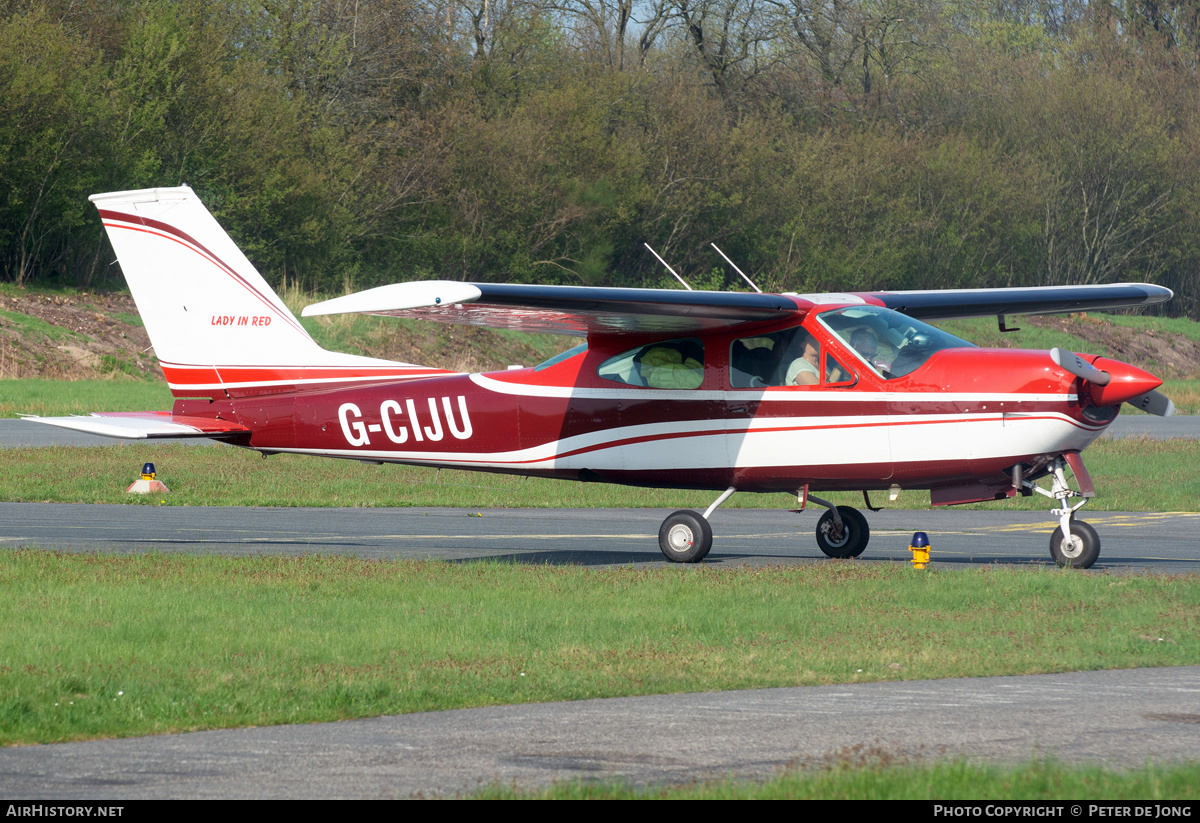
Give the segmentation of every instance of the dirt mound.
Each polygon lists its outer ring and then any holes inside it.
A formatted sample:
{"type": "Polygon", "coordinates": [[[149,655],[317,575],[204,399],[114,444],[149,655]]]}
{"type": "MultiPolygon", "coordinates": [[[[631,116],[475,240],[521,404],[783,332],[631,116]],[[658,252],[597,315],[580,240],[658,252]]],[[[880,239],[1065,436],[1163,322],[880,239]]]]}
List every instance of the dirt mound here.
{"type": "Polygon", "coordinates": [[[1086,340],[1094,346],[1088,353],[1102,353],[1110,357],[1141,366],[1163,379],[1192,379],[1200,377],[1200,342],[1182,335],[1128,327],[1101,316],[1083,314],[1023,317],[1020,322],[1039,327],[1058,330],[1086,340]]]}
{"type": "MultiPolygon", "coordinates": [[[[163,376],[132,297],[127,294],[82,294],[22,292],[0,296],[0,378],[91,379],[151,379],[163,376]]],[[[385,359],[469,371],[503,370],[510,364],[534,365],[547,354],[490,329],[423,322],[404,323],[378,323],[352,347],[332,346],[336,349],[385,359]]],[[[577,342],[563,337],[563,350],[577,342]]]]}
{"type": "Polygon", "coordinates": [[[99,378],[144,379],[163,375],[150,349],[150,341],[138,318],[136,306],[128,294],[48,294],[31,292],[0,297],[0,378],[94,379],[99,378]]]}

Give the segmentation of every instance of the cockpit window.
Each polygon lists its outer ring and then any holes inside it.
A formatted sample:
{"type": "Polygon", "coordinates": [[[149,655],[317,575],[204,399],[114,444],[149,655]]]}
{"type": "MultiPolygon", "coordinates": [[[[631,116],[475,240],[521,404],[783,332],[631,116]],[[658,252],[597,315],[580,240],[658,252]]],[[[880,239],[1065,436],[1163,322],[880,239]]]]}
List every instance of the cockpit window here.
{"type": "MultiPolygon", "coordinates": [[[[730,350],[730,386],[734,388],[758,388],[815,385],[821,382],[822,348],[818,340],[801,327],[797,326],[783,331],[733,340],[730,350]]],[[[854,377],[831,357],[826,354],[825,382],[849,382],[854,377]]]]}
{"type": "Polygon", "coordinates": [[[605,361],[597,369],[598,376],[604,379],[631,385],[667,389],[698,389],[704,381],[704,350],[702,341],[697,338],[685,338],[676,340],[662,341],[632,349],[605,361]]]}
{"type": "Polygon", "coordinates": [[[976,347],[970,343],[922,322],[892,310],[871,306],[862,306],[823,312],[818,317],[821,323],[876,373],[885,379],[893,379],[907,375],[921,366],[935,353],[944,349],[976,347]]]}
{"type": "Polygon", "coordinates": [[[568,350],[560,353],[554,356],[534,367],[534,371],[540,371],[555,365],[587,350],[587,343],[583,343],[568,350]]]}

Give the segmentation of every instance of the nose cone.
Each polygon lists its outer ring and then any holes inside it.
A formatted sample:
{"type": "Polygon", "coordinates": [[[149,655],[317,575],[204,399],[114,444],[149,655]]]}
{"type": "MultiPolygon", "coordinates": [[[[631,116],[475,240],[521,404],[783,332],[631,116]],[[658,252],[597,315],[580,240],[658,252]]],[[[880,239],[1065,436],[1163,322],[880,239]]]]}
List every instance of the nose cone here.
{"type": "Polygon", "coordinates": [[[1110,379],[1106,385],[1098,385],[1094,382],[1088,382],[1088,391],[1094,403],[1098,406],[1114,406],[1145,394],[1162,385],[1162,380],[1134,366],[1115,360],[1099,356],[1091,363],[1094,367],[1110,375],[1110,379]]]}

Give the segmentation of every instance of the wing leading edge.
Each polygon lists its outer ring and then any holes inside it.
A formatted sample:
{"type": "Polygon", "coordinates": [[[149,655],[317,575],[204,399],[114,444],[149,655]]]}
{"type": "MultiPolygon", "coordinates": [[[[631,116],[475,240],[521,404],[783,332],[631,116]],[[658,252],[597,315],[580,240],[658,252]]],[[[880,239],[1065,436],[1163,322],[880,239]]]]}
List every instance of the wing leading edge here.
{"type": "Polygon", "coordinates": [[[565,334],[574,336],[640,334],[700,334],[802,316],[815,305],[877,304],[923,320],[978,316],[1045,314],[1140,307],[1164,302],[1174,296],[1170,289],[1155,285],[1130,283],[1018,288],[893,291],[846,294],[781,295],[678,290],[419,281],[384,286],[307,306],[302,316],[357,313],[414,318],[515,330],[565,334]]]}

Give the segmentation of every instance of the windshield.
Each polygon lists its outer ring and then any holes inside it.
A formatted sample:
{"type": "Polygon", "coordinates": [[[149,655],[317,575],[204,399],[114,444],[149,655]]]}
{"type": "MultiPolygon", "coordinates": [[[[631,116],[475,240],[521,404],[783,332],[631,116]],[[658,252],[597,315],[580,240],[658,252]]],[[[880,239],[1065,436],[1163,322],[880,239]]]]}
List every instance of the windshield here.
{"type": "Polygon", "coordinates": [[[936,352],[952,348],[976,347],[970,343],[913,318],[885,308],[870,306],[861,306],[824,312],[819,315],[820,322],[852,352],[884,379],[893,379],[907,375],[921,366],[936,352]]]}

